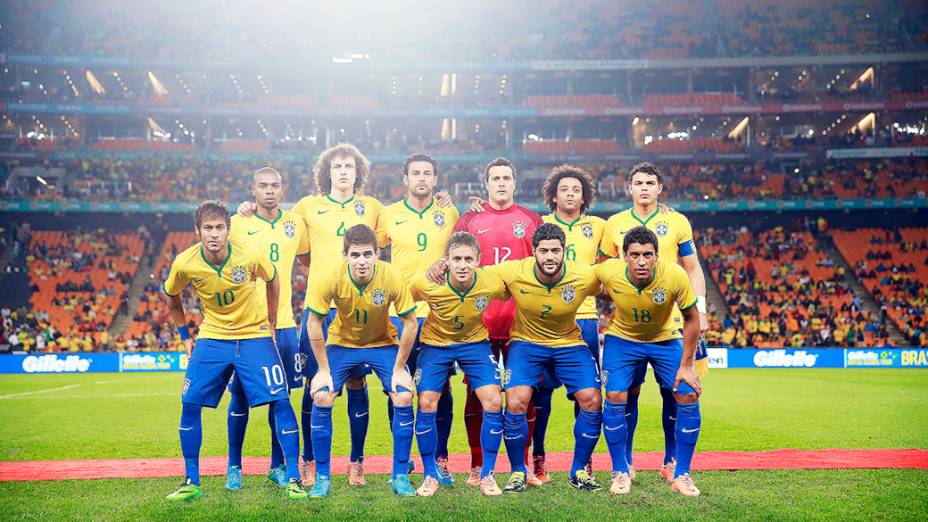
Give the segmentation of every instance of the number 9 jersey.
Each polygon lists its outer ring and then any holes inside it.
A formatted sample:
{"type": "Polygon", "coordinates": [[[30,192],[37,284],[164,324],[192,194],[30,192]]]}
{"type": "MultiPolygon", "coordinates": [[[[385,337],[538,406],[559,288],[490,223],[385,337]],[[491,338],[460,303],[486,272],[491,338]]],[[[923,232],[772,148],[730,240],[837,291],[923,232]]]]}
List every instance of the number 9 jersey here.
{"type": "Polygon", "coordinates": [[[267,315],[259,313],[260,303],[266,296],[257,296],[255,280],[259,278],[270,283],[276,276],[276,268],[264,253],[246,251],[237,243],[229,240],[226,261],[220,266],[213,265],[205,258],[202,245],[198,243],[181,252],[173,262],[168,277],[163,285],[163,291],[172,297],[181,293],[188,283],[193,286],[199,298],[204,317],[199,329],[198,338],[205,339],[234,340],[269,337],[270,333],[267,315]]]}

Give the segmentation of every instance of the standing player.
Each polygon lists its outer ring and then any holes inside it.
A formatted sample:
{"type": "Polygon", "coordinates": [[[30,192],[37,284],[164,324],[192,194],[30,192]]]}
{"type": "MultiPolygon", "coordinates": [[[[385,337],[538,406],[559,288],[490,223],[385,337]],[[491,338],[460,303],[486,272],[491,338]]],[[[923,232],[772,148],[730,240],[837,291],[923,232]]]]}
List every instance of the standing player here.
{"type": "MultiPolygon", "coordinates": [[[[542,221],[538,214],[514,203],[514,194],[516,187],[516,169],[510,161],[498,157],[486,165],[484,178],[489,200],[483,204],[483,212],[470,211],[462,215],[454,231],[466,231],[478,238],[481,252],[481,266],[495,265],[508,260],[520,260],[532,255],[531,237],[542,221]]],[[[487,327],[494,355],[498,358],[506,349],[509,339],[509,332],[515,316],[515,303],[510,300],[490,303],[483,316],[484,323],[487,327]]],[[[473,393],[469,384],[464,418],[471,454],[471,472],[466,484],[476,486],[480,484],[480,473],[483,465],[480,441],[482,410],[480,402],[473,393]]],[[[529,470],[529,484],[537,486],[542,484],[529,470]]],[[[534,414],[530,422],[530,432],[534,424],[534,414]]],[[[534,413],[534,409],[530,407],[529,412],[534,413]]]]}
{"type": "Polygon", "coordinates": [[[623,239],[623,260],[611,259],[597,266],[597,272],[616,307],[605,337],[603,360],[603,378],[607,397],[603,417],[603,429],[613,464],[612,494],[626,494],[631,490],[625,443],[628,430],[625,410],[629,390],[642,363],[650,363],[661,387],[672,391],[676,403],[677,419],[675,425],[676,432],[675,469],[672,479],[672,490],[687,496],[698,496],[700,492],[690,478],[689,469],[701,426],[699,405],[700,383],[693,366],[694,354],[699,336],[699,318],[695,307],[697,299],[686,273],[679,265],[659,258],[658,237],[643,225],[628,230],[623,239]],[[674,316],[681,311],[685,319],[682,338],[674,316]]]}
{"type": "Polygon", "coordinates": [[[480,488],[483,495],[494,496],[501,494],[493,473],[503,432],[502,400],[500,386],[500,368],[491,350],[487,330],[480,316],[494,299],[509,298],[503,281],[491,272],[477,270],[481,258],[479,242],[468,232],[456,232],[448,241],[445,253],[449,272],[441,284],[428,281],[421,276],[412,283],[411,290],[413,297],[428,304],[429,312],[422,328],[420,354],[415,380],[419,397],[416,428],[417,439],[424,466],[424,480],[417,492],[420,496],[432,496],[439,488],[440,472],[433,459],[437,442],[436,412],[441,397],[448,394],[448,376],[456,361],[461,366],[483,408],[483,419],[480,437],[484,460],[480,474],[480,488]]]}
{"type": "MultiPolygon", "coordinates": [[[[545,204],[553,211],[543,217],[543,222],[557,225],[564,231],[566,238],[565,257],[567,261],[590,265],[595,265],[605,223],[603,219],[585,214],[596,199],[595,184],[591,175],[583,169],[568,165],[562,165],[552,170],[546,179],[543,190],[545,204]]],[[[532,398],[535,406],[536,420],[533,436],[533,456],[534,472],[538,479],[545,483],[550,481],[546,468],[544,441],[551,410],[552,391],[561,384],[547,379],[536,388],[532,398]]],[[[598,319],[595,296],[589,296],[577,311],[577,322],[584,343],[599,366],[600,350],[598,319]]],[[[579,403],[574,402],[575,418],[580,412],[579,403]]]]}
{"type": "MultiPolygon", "coordinates": [[[[440,207],[434,194],[439,172],[437,162],[428,154],[413,154],[406,159],[403,168],[403,184],[408,190],[405,198],[384,208],[379,218],[376,231],[380,248],[390,247],[391,263],[398,268],[405,281],[412,282],[422,278],[430,266],[444,255],[446,244],[458,218],[458,211],[454,206],[440,207]]],[[[438,436],[435,456],[440,474],[438,478],[444,484],[453,484],[453,478],[448,469],[448,438],[451,430],[453,410],[452,394],[449,387],[442,396],[437,408],[436,429],[438,436]]],[[[429,310],[427,303],[421,302],[417,304],[418,330],[412,353],[409,358],[409,369],[413,374],[416,370],[420,330],[429,310]]],[[[397,310],[391,309],[391,319],[402,334],[402,323],[396,315],[397,310]]],[[[392,414],[392,407],[387,410],[392,414]]]]}
{"type": "MultiPolygon", "coordinates": [[[[632,167],[627,178],[627,189],[633,200],[633,207],[612,216],[607,221],[600,249],[602,254],[609,257],[621,257],[621,247],[624,235],[635,226],[644,226],[655,233],[659,242],[662,259],[666,262],[680,264],[687,274],[697,297],[697,309],[699,313],[700,333],[704,334],[708,327],[706,316],[706,287],[705,280],[695,249],[691,225],[684,215],[676,212],[662,212],[659,207],[658,198],[663,189],[662,173],[658,167],[645,161],[632,167]]],[[[662,420],[665,442],[664,464],[661,469],[662,476],[669,482],[674,474],[676,404],[672,391],[661,386],[660,391],[663,400],[662,420]]],[[[630,467],[630,475],[633,480],[635,476],[632,455],[633,441],[638,419],[638,402],[641,385],[645,379],[647,364],[643,363],[636,373],[629,390],[626,414],[628,424],[627,451],[626,457],[630,467]]],[[[702,375],[706,372],[708,361],[704,343],[700,341],[695,366],[702,375]]],[[[673,322],[678,328],[682,326],[682,316],[679,311],[674,314],[673,322]]]]}
{"type": "Polygon", "coordinates": [[[355,225],[347,230],[343,242],[343,253],[348,265],[316,276],[307,292],[307,309],[311,312],[307,329],[318,370],[309,387],[313,403],[310,428],[317,471],[315,482],[309,494],[312,498],[328,496],[330,489],[330,461],[332,434],[332,407],[337,394],[353,372],[368,366],[377,374],[385,392],[389,393],[394,405],[393,432],[393,474],[391,480],[393,491],[400,496],[414,496],[416,492],[408,482],[408,465],[413,435],[412,382],[405,365],[417,333],[416,306],[399,271],[387,263],[378,260],[377,240],[374,231],[365,225],[355,225]],[[328,313],[327,306],[334,301],[337,315],[329,328],[327,341],[323,336],[323,320],[328,313]],[[403,323],[403,332],[397,348],[397,330],[390,321],[389,308],[394,306],[403,323]]]}
{"type": "Polygon", "coordinates": [[[297,422],[288,398],[286,376],[272,336],[276,328],[279,284],[275,267],[262,252],[250,252],[227,239],[231,222],[228,210],[220,202],[206,201],[199,206],[194,217],[195,231],[201,242],[181,252],[173,262],[163,290],[169,297],[172,317],[184,342],[189,359],[182,392],[182,410],[179,431],[181,446],[185,462],[186,480],[178,490],[167,497],[171,500],[186,500],[202,496],[199,477],[199,453],[202,440],[201,407],[216,407],[234,370],[250,406],[272,404],[277,432],[287,466],[288,483],[287,491],[289,498],[305,498],[307,494],[300,481],[298,465],[299,441],[297,422]],[[186,321],[181,293],[189,283],[193,286],[199,298],[204,315],[195,348],[186,321]],[[258,278],[264,280],[267,308],[266,316],[259,315],[261,297],[256,294],[254,280],[258,278]]]}
{"type": "MultiPolygon", "coordinates": [[[[250,252],[264,254],[276,268],[280,285],[277,316],[278,320],[275,338],[284,368],[288,390],[302,386],[302,356],[299,352],[298,333],[293,314],[291,277],[295,259],[299,258],[302,264],[308,265],[308,238],[305,223],[301,217],[278,207],[286,191],[281,173],[270,167],[263,167],[254,173],[252,189],[258,211],[250,217],[236,215],[231,218],[231,238],[250,252]]],[[[242,448],[249,417],[249,410],[240,379],[234,377],[229,387],[231,397],[228,412],[229,457],[226,488],[232,490],[241,489],[242,473],[242,448]]],[[[271,463],[267,478],[283,486],[287,485],[287,472],[280,445],[277,439],[272,405],[267,413],[271,429],[271,463]]],[[[260,299],[260,316],[266,315],[267,302],[260,299]]],[[[258,278],[256,288],[260,295],[264,288],[264,282],[258,278]]]]}

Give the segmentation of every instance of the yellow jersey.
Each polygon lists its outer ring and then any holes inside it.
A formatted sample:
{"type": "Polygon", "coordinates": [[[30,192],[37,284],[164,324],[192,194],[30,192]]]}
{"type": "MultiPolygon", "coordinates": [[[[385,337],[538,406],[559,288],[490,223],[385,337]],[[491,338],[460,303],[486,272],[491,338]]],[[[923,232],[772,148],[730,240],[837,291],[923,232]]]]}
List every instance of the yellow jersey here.
{"type": "MultiPolygon", "coordinates": [[[[349,228],[358,224],[365,224],[375,231],[379,215],[383,208],[382,204],[374,198],[357,194],[345,202],[339,202],[330,196],[306,196],[301,199],[290,210],[296,214],[302,216],[307,226],[311,258],[310,279],[317,277],[318,273],[327,270],[320,263],[344,262],[343,249],[343,237],[349,228]],[[311,271],[314,265],[316,272],[311,271]],[[316,265],[312,264],[315,259],[316,265]]],[[[307,293],[303,303],[310,301],[307,293]]]]}
{"type": "MultiPolygon", "coordinates": [[[[382,248],[391,245],[391,264],[398,268],[407,282],[415,281],[423,277],[430,266],[443,256],[448,239],[453,231],[459,215],[455,207],[440,207],[434,197],[427,208],[420,212],[411,207],[405,199],[394,203],[384,208],[379,217],[376,229],[379,246],[382,248]]],[[[417,317],[427,317],[429,310],[428,306],[423,302],[417,302],[417,317]]],[[[395,315],[395,310],[391,310],[391,315],[395,315]]]]}
{"type": "Polygon", "coordinates": [[[677,264],[658,259],[652,279],[642,289],[636,286],[630,281],[628,264],[624,260],[610,259],[596,266],[596,273],[615,304],[616,310],[606,330],[607,334],[638,342],[653,343],[681,337],[680,331],[683,326],[680,311],[696,305],[696,296],[685,270],[677,264]]]}
{"type": "Polygon", "coordinates": [[[622,245],[624,237],[627,231],[637,226],[644,226],[654,232],[658,239],[658,254],[662,260],[674,263],[678,262],[679,258],[695,253],[692,228],[687,218],[682,214],[674,211],[664,214],[660,214],[660,209],[656,209],[651,215],[643,219],[636,215],[633,208],[612,215],[607,221],[599,250],[607,257],[622,258],[622,245]]]}
{"type": "Polygon", "coordinates": [[[600,293],[601,285],[592,266],[565,260],[563,277],[550,286],[540,281],[536,274],[536,262],[533,256],[521,260],[507,261],[496,265],[484,267],[484,271],[496,274],[503,280],[516,305],[516,313],[510,333],[511,340],[519,340],[552,347],[565,347],[581,345],[583,341],[576,320],[576,312],[586,298],[600,293]]]}
{"type": "Polygon", "coordinates": [[[485,341],[489,339],[488,331],[482,320],[482,314],[493,299],[506,300],[509,296],[504,283],[500,277],[487,270],[476,270],[473,283],[467,291],[460,292],[451,285],[446,276],[446,283],[438,285],[424,278],[415,279],[410,289],[414,299],[427,305],[428,313],[421,330],[420,343],[439,346],[485,341]]]}
{"type": "Polygon", "coordinates": [[[255,280],[259,278],[270,283],[276,276],[276,268],[267,257],[260,253],[247,250],[230,240],[226,260],[219,267],[206,260],[201,243],[197,243],[180,253],[173,262],[168,276],[163,285],[163,291],[170,296],[179,295],[189,282],[198,294],[204,318],[199,328],[198,338],[229,340],[234,339],[245,339],[271,336],[266,311],[266,297],[257,295],[255,280]],[[260,304],[264,300],[264,315],[259,314],[260,304]]]}
{"type": "Polygon", "coordinates": [[[307,310],[319,317],[326,317],[330,303],[334,303],[336,308],[335,318],[329,328],[327,344],[353,348],[372,348],[397,344],[397,329],[390,320],[389,309],[392,304],[400,311],[399,315],[404,316],[415,311],[415,305],[406,282],[398,270],[388,263],[376,261],[373,270],[372,279],[363,285],[359,285],[352,279],[347,262],[342,262],[340,268],[325,271],[313,278],[307,292],[307,310]]]}
{"type": "MultiPolygon", "coordinates": [[[[269,221],[256,214],[246,217],[237,214],[232,216],[231,237],[250,252],[263,253],[276,268],[280,279],[280,288],[277,321],[277,328],[296,328],[292,306],[292,273],[296,257],[308,253],[309,249],[308,235],[303,217],[281,208],[276,219],[269,221]]],[[[265,282],[259,279],[255,283],[260,303],[259,314],[266,315],[267,311],[266,298],[262,298],[265,294],[265,282]]]]}
{"type": "MultiPolygon", "coordinates": [[[[605,226],[605,220],[595,216],[582,215],[569,223],[561,220],[555,212],[542,217],[544,222],[558,225],[565,232],[566,238],[565,260],[591,265],[595,264],[598,256],[600,243],[602,238],[605,226]]],[[[595,297],[591,296],[584,300],[577,312],[577,319],[598,319],[595,297]]]]}

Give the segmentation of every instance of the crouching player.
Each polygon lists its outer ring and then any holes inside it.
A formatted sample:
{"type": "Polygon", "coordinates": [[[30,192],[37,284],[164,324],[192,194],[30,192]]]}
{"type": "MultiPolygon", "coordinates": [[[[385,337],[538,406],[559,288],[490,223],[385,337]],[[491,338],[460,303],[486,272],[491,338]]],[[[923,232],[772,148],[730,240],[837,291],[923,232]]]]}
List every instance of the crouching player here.
{"type": "Polygon", "coordinates": [[[596,266],[597,274],[617,307],[605,334],[602,379],[607,392],[603,415],[603,431],[613,463],[612,494],[629,494],[631,484],[626,456],[627,425],[625,407],[636,370],[642,363],[651,363],[660,385],[672,390],[677,405],[676,436],[676,464],[671,490],[687,496],[698,496],[700,492],[689,475],[690,467],[701,425],[698,399],[701,392],[699,379],[693,367],[693,358],[699,336],[700,320],[696,305],[697,299],[686,273],[681,266],[659,260],[657,236],[643,225],[628,231],[623,238],[623,260],[611,259],[596,266]],[[673,320],[673,313],[678,306],[684,317],[683,339],[673,320]]]}
{"type": "Polygon", "coordinates": [[[301,483],[298,470],[299,430],[289,399],[283,366],[272,336],[276,329],[279,289],[276,269],[263,252],[247,251],[229,240],[230,214],[220,202],[208,201],[200,205],[195,214],[195,230],[201,242],[179,253],[162,288],[169,297],[172,317],[185,344],[189,360],[182,391],[182,409],[179,432],[186,473],[186,480],[177,491],[168,496],[168,500],[186,500],[202,496],[199,477],[199,454],[202,441],[202,406],[216,408],[234,370],[250,408],[269,403],[272,408],[277,434],[287,468],[287,493],[290,498],[306,498],[307,494],[301,483]],[[204,316],[195,346],[187,326],[181,294],[189,282],[199,297],[204,316]],[[267,314],[258,314],[260,298],[255,291],[256,278],[266,281],[267,314]]]}
{"type": "Polygon", "coordinates": [[[500,368],[491,350],[488,333],[481,317],[491,300],[509,298],[503,280],[488,271],[477,270],[480,264],[480,249],[478,239],[468,232],[457,232],[450,237],[445,252],[449,272],[441,285],[424,278],[413,282],[411,289],[414,300],[428,303],[429,311],[421,332],[418,365],[414,379],[419,397],[416,427],[418,446],[423,462],[425,479],[417,492],[419,496],[432,496],[439,488],[440,473],[434,460],[437,442],[436,411],[450,372],[456,362],[461,366],[483,407],[483,421],[480,435],[483,457],[479,488],[484,495],[495,496],[502,493],[494,478],[494,469],[503,433],[503,424],[500,368]]]}
{"type": "Polygon", "coordinates": [[[417,333],[416,307],[405,281],[395,267],[378,260],[377,240],[373,230],[366,225],[360,224],[348,228],[343,241],[343,254],[347,264],[323,273],[313,280],[307,292],[308,336],[318,369],[310,384],[313,403],[310,426],[316,470],[315,482],[309,493],[310,497],[326,497],[330,491],[330,461],[332,437],[332,409],[337,393],[356,370],[367,365],[376,373],[394,405],[393,432],[393,473],[391,481],[393,491],[400,496],[414,496],[416,492],[408,481],[408,465],[413,435],[412,380],[405,367],[417,333]],[[330,302],[336,306],[335,318],[328,331],[327,341],[323,337],[323,323],[330,302]],[[397,328],[391,323],[389,312],[391,305],[395,306],[402,323],[403,331],[397,347],[397,328]]]}

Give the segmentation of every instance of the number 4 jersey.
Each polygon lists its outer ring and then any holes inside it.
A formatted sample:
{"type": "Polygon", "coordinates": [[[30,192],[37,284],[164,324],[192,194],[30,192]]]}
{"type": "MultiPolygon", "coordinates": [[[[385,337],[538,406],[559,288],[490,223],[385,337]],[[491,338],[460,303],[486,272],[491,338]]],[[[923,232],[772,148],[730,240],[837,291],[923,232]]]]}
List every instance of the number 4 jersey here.
{"type": "MultiPolygon", "coordinates": [[[[496,210],[485,203],[485,211],[480,213],[470,212],[463,214],[456,224],[455,231],[466,231],[477,237],[481,250],[481,266],[494,265],[510,260],[519,260],[532,256],[532,236],[542,220],[538,214],[524,207],[515,204],[504,210],[496,210]]],[[[492,302],[482,316],[489,333],[490,339],[509,339],[509,333],[515,314],[515,304],[511,300],[492,302]]]]}
{"type": "Polygon", "coordinates": [[[260,301],[267,298],[256,295],[255,278],[270,282],[276,277],[276,269],[265,254],[246,250],[240,245],[230,240],[226,259],[219,267],[206,260],[202,246],[198,243],[181,252],[173,262],[169,275],[163,286],[164,293],[173,296],[180,294],[188,283],[193,286],[199,298],[204,317],[198,333],[198,338],[226,340],[246,339],[270,336],[267,314],[259,314],[260,301]]]}

